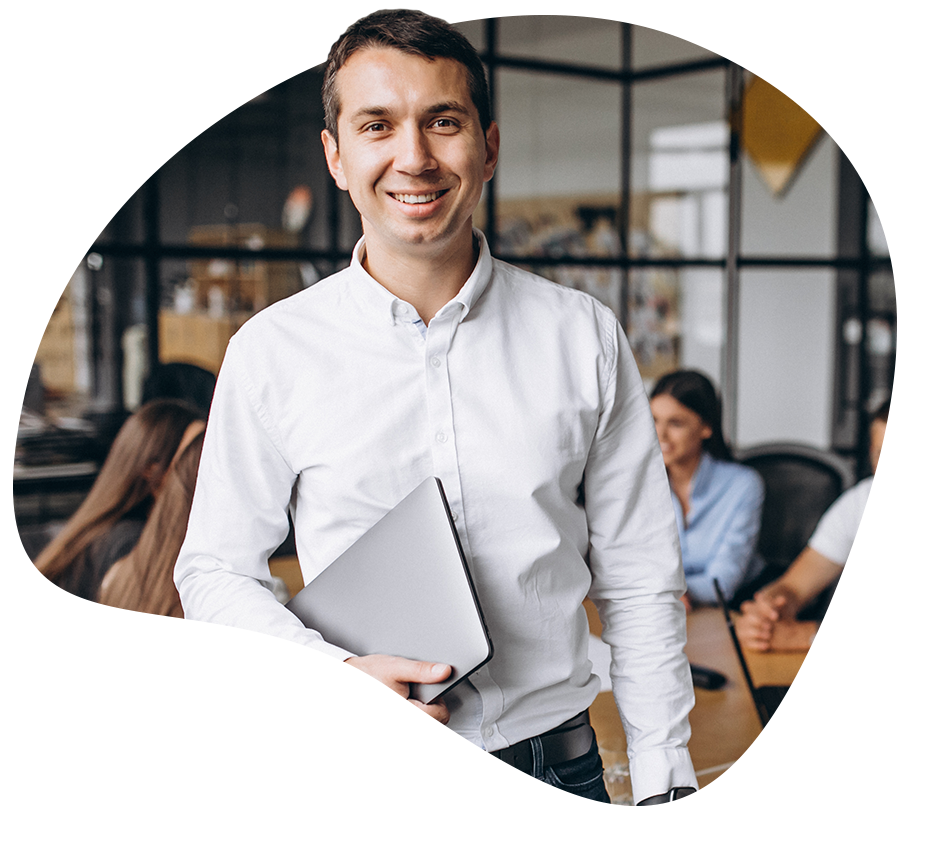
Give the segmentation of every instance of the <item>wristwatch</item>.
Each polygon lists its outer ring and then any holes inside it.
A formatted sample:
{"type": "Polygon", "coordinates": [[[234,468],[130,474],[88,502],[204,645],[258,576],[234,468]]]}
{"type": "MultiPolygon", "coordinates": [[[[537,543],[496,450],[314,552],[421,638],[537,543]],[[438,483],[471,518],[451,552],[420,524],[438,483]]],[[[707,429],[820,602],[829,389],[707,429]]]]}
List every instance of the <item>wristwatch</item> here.
{"type": "Polygon", "coordinates": [[[831,635],[828,631],[828,626],[823,622],[817,622],[815,626],[815,632],[809,639],[809,647],[817,654],[827,654],[831,649],[831,635]]]}
{"type": "Polygon", "coordinates": [[[646,805],[655,805],[674,801],[695,793],[696,789],[692,787],[676,787],[667,792],[649,797],[635,804],[639,806],[646,805]]]}

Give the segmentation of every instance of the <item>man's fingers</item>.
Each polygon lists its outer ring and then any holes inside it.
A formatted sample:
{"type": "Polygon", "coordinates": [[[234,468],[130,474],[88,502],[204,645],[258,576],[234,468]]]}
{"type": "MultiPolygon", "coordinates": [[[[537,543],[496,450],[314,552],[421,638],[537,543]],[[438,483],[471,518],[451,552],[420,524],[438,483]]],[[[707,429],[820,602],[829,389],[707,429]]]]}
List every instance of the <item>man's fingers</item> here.
{"type": "Polygon", "coordinates": [[[394,659],[392,676],[394,680],[410,683],[429,684],[438,683],[450,677],[451,669],[449,665],[410,660],[398,657],[394,659]]]}
{"type": "Polygon", "coordinates": [[[450,719],[450,713],[444,701],[439,701],[432,704],[425,704],[419,701],[409,698],[409,702],[420,709],[427,714],[435,719],[440,723],[447,724],[450,719]]]}

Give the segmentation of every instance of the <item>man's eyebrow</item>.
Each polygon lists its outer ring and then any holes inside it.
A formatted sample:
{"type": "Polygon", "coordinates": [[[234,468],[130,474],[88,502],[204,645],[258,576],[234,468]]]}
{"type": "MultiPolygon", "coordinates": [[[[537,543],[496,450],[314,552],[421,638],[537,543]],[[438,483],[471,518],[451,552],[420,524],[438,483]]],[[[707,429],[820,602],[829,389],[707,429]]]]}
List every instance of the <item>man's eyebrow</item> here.
{"type": "MultiPolygon", "coordinates": [[[[462,102],[455,100],[436,103],[425,108],[423,113],[429,116],[449,112],[464,114],[469,114],[468,108],[462,102]]],[[[348,119],[352,123],[372,118],[385,118],[392,113],[390,108],[385,106],[365,106],[352,113],[348,119]]]]}
{"type": "Polygon", "coordinates": [[[467,107],[463,104],[455,100],[451,100],[444,102],[429,106],[424,113],[430,114],[434,114],[450,112],[455,112],[464,114],[468,113],[467,107]]]}

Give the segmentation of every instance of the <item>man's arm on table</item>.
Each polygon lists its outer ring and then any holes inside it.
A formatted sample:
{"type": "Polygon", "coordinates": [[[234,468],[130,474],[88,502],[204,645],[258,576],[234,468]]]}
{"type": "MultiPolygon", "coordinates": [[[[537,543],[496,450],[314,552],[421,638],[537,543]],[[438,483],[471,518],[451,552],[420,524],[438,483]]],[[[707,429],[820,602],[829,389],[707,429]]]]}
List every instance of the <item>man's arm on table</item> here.
{"type": "Polygon", "coordinates": [[[800,650],[809,648],[815,629],[815,622],[796,622],[796,615],[840,575],[843,568],[807,545],[781,577],[757,592],[753,599],[741,604],[741,614],[735,620],[735,627],[739,638],[746,647],[755,650],[800,650]]]}

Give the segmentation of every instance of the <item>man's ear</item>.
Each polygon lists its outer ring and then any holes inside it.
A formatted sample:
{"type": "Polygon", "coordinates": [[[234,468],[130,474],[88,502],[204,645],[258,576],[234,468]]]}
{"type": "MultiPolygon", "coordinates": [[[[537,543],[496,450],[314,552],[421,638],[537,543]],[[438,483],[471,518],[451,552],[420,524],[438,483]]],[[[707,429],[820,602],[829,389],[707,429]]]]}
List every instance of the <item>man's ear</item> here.
{"type": "Polygon", "coordinates": [[[499,158],[500,138],[499,129],[497,124],[494,120],[489,126],[485,134],[486,156],[484,174],[484,182],[489,181],[493,176],[499,158]]]}
{"type": "Polygon", "coordinates": [[[347,180],[342,169],[337,141],[328,129],[324,129],[321,133],[321,137],[327,164],[330,173],[339,188],[344,191],[348,190],[347,180]]]}

